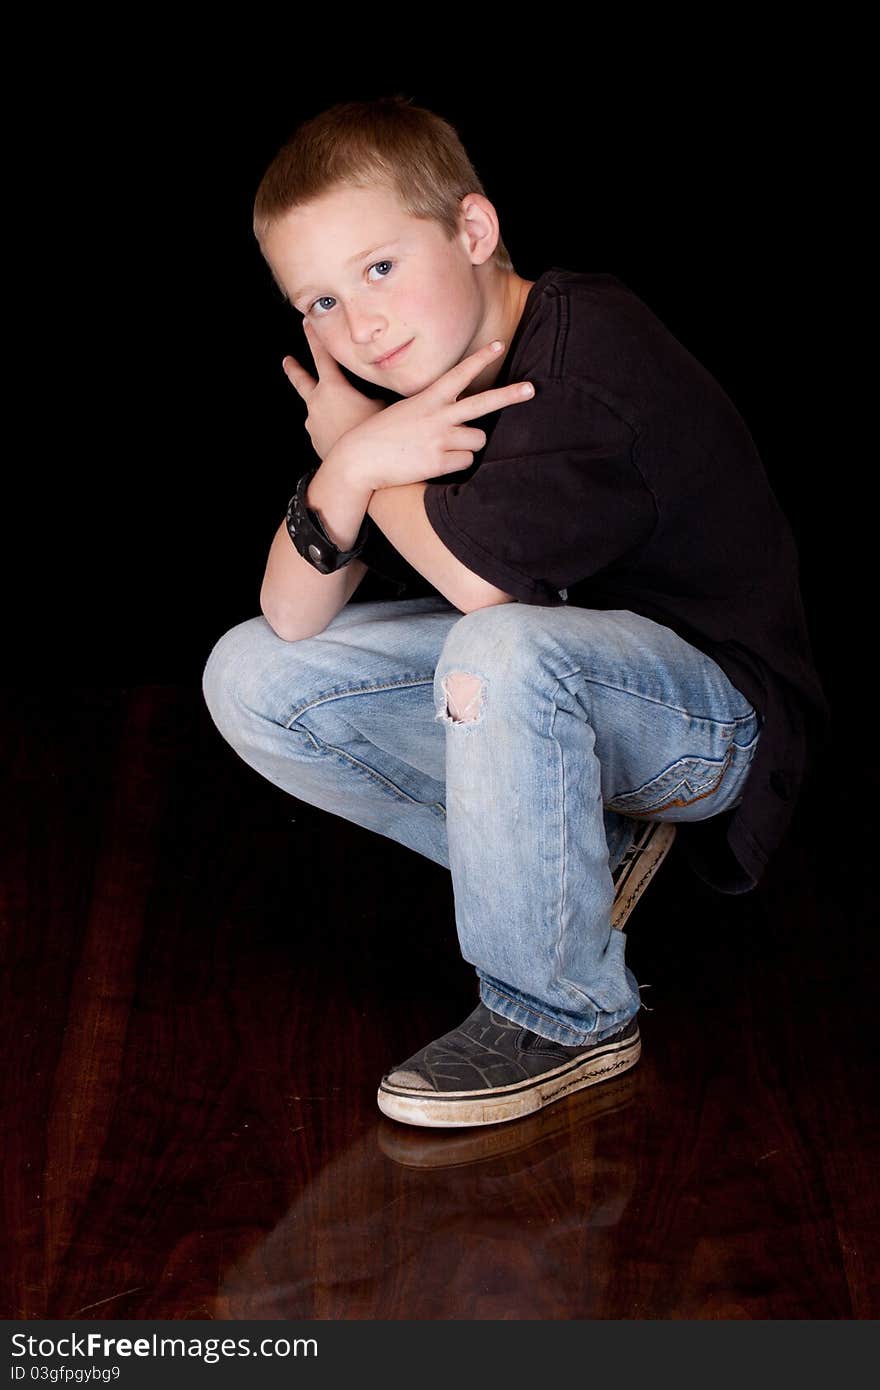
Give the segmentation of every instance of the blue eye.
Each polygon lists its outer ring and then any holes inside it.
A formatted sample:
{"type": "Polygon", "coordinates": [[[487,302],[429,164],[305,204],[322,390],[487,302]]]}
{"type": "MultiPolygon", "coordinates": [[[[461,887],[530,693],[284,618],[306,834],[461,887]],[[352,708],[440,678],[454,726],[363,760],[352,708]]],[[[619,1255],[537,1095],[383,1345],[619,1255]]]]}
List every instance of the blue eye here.
{"type": "MultiPolygon", "coordinates": [[[[306,312],[314,317],[324,317],[329,310],[325,311],[316,310],[316,305],[320,305],[324,300],[330,300],[331,304],[334,302],[332,296],[321,296],[309,306],[306,312]]],[[[372,264],[368,267],[368,271],[378,267],[385,266],[389,267],[393,266],[394,262],[390,260],[382,260],[372,264]]],[[[382,278],[387,278],[387,275],[382,275],[382,278]]]]}

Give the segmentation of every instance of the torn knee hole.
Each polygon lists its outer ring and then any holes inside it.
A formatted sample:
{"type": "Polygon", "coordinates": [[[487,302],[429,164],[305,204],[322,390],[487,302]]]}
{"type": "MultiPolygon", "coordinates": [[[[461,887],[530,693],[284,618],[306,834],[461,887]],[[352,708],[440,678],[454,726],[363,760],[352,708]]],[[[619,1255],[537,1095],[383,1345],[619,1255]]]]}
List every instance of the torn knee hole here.
{"type": "Polygon", "coordinates": [[[483,681],[479,677],[456,671],[443,679],[442,685],[446,698],[448,715],[455,721],[460,722],[472,721],[476,718],[482,706],[483,681]]]}

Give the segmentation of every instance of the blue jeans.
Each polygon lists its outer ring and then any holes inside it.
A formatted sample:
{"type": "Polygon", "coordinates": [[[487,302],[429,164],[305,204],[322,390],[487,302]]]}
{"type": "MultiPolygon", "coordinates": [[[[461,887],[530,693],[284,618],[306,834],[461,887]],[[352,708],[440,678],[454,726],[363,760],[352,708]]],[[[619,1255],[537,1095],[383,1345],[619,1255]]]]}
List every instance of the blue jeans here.
{"type": "Polygon", "coordinates": [[[317,635],[289,643],[279,637],[262,615],[240,622],[217,640],[203,671],[203,694],[218,731],[248,765],[292,796],[406,845],[451,871],[460,951],[477,972],[481,1000],[496,1013],[567,1045],[599,1041],[629,1021],[641,1007],[638,984],[624,961],[625,933],[609,926],[614,892],[612,873],[631,842],[635,820],[693,821],[709,818],[739,803],[760,734],[760,717],[713,660],[665,626],[633,612],[507,603],[464,614],[439,595],[349,604],[317,635]]]}

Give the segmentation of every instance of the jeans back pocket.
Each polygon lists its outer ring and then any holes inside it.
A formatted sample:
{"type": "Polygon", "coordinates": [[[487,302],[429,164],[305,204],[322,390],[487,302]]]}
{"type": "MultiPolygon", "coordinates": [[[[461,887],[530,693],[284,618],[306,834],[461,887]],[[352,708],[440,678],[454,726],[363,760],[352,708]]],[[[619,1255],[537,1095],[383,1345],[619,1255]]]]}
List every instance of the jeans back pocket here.
{"type": "MultiPolygon", "coordinates": [[[[732,747],[720,761],[690,756],[680,758],[640,787],[620,794],[607,803],[611,809],[636,818],[660,814],[669,819],[686,819],[688,810],[714,795],[720,786],[732,756],[732,747]]],[[[713,815],[713,810],[708,806],[699,808],[704,816],[713,815]]]]}

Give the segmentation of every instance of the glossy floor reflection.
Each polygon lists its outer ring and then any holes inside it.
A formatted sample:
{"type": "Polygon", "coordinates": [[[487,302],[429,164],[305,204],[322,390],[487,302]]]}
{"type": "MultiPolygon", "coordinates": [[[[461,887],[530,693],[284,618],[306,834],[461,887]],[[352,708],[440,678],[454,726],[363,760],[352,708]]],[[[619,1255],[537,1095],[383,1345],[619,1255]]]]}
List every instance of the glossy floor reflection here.
{"type": "Polygon", "coordinates": [[[571,1271],[577,1268],[588,1285],[577,1297],[599,1306],[608,1272],[601,1251],[609,1230],[621,1222],[635,1187],[636,1171],[625,1124],[611,1122],[628,1107],[639,1089],[635,1076],[584,1093],[521,1122],[439,1135],[407,1129],[383,1118],[332,1160],[264,1241],[227,1272],[221,1291],[226,1317],[289,1317],[288,1309],[308,1307],[313,1317],[528,1318],[564,1318],[572,1302],[571,1271]],[[312,1224],[318,1241],[303,1245],[302,1234],[312,1224]]]}
{"type": "Polygon", "coordinates": [[[825,812],[821,786],[758,892],[738,899],[712,894],[673,852],[629,921],[629,958],[644,987],[643,1058],[633,1071],[505,1126],[438,1132],[396,1124],[375,1108],[376,1085],[387,1065],[460,1021],[476,1002],[474,975],[457,953],[450,879],[436,864],[288,798],[254,774],[220,740],[196,690],[150,687],[5,694],[4,749],[13,810],[4,863],[4,1163],[10,1253],[3,1265],[5,1318],[524,1319],[597,1318],[858,1318],[877,1317],[877,1117],[870,1006],[878,953],[868,869],[843,857],[843,827],[825,812]]]}

